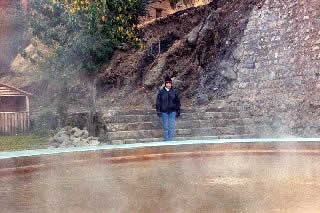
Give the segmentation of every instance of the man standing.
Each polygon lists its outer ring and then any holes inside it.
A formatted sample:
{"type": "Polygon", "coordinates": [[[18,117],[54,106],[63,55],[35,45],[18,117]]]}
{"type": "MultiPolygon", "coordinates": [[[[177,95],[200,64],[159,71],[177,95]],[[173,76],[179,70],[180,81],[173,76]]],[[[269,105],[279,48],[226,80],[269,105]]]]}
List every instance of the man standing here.
{"type": "Polygon", "coordinates": [[[180,117],[180,100],[178,95],[175,89],[173,89],[172,85],[172,81],[170,77],[166,77],[165,80],[165,87],[161,88],[157,96],[156,105],[156,107],[157,115],[162,118],[162,123],[164,131],[164,137],[165,141],[171,141],[174,139],[175,129],[175,125],[176,117],[180,117]]]}

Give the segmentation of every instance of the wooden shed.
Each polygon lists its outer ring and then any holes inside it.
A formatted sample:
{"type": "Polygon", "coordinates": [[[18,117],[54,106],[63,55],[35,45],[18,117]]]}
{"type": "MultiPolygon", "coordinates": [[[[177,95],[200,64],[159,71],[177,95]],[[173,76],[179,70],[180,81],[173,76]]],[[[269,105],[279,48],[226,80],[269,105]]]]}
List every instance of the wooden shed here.
{"type": "Polygon", "coordinates": [[[0,83],[0,135],[12,135],[18,132],[23,132],[29,129],[30,125],[29,98],[32,94],[22,90],[15,87],[0,83]]]}

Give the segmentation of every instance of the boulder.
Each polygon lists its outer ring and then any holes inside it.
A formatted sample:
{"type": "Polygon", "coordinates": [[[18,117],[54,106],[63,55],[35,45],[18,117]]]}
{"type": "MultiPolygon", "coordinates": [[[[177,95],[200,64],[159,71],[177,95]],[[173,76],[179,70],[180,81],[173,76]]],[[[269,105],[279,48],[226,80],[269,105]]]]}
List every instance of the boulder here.
{"type": "Polygon", "coordinates": [[[81,130],[79,128],[75,127],[74,128],[70,127],[63,127],[56,135],[49,139],[49,146],[52,148],[64,147],[68,147],[91,146],[96,146],[100,144],[99,139],[98,137],[89,137],[89,133],[87,129],[81,130]]]}
{"type": "Polygon", "coordinates": [[[82,139],[81,140],[78,145],[79,146],[88,146],[88,140],[84,139],[86,140],[82,139]]]}
{"type": "Polygon", "coordinates": [[[58,143],[61,144],[64,142],[69,140],[69,139],[68,135],[57,135],[53,137],[53,140],[58,143]]]}
{"type": "Polygon", "coordinates": [[[197,42],[198,37],[199,35],[200,25],[196,26],[189,34],[187,34],[185,38],[188,45],[193,46],[195,46],[197,42]]]}
{"type": "Polygon", "coordinates": [[[173,86],[175,88],[179,90],[177,91],[182,91],[185,86],[183,81],[180,80],[175,77],[172,78],[173,86]]]}
{"type": "Polygon", "coordinates": [[[207,94],[198,94],[198,95],[196,100],[198,105],[202,105],[207,104],[209,103],[209,99],[207,94]]]}
{"type": "Polygon", "coordinates": [[[80,137],[82,135],[82,131],[76,127],[71,129],[73,130],[71,132],[74,137],[80,137]]]}
{"type": "Polygon", "coordinates": [[[73,140],[70,140],[71,144],[75,146],[79,146],[79,145],[81,141],[81,139],[79,138],[73,138],[73,140]]]}
{"type": "Polygon", "coordinates": [[[153,86],[158,83],[159,80],[163,74],[163,68],[165,67],[166,63],[166,57],[160,57],[157,64],[147,72],[144,78],[144,83],[143,81],[144,86],[149,88],[153,86]]]}
{"type": "Polygon", "coordinates": [[[96,146],[100,144],[101,143],[97,140],[90,140],[89,142],[88,140],[88,145],[91,146],[96,146]]]}
{"type": "Polygon", "coordinates": [[[82,138],[86,138],[85,139],[89,137],[89,132],[87,130],[83,130],[82,133],[82,138]]]}
{"type": "Polygon", "coordinates": [[[232,61],[227,61],[225,60],[220,63],[220,72],[222,75],[223,76],[229,79],[235,80],[237,79],[237,75],[234,71],[235,63],[232,61]]]}

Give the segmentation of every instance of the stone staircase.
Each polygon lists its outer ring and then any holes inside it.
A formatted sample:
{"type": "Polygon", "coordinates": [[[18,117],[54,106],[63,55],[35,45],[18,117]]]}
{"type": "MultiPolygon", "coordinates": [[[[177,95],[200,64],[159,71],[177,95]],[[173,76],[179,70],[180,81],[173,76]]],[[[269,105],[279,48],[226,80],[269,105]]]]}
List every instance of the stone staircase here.
{"type": "MultiPolygon", "coordinates": [[[[188,140],[236,138],[251,138],[256,137],[257,128],[262,127],[252,120],[247,112],[237,110],[237,107],[224,107],[208,106],[208,107],[196,109],[181,109],[181,116],[176,121],[176,127],[175,140],[188,140]]],[[[146,110],[139,109],[135,110],[109,110],[104,113],[102,119],[104,124],[105,132],[104,142],[111,144],[128,144],[133,143],[156,142],[163,141],[163,133],[161,119],[157,117],[155,110],[148,109],[146,110]]]]}

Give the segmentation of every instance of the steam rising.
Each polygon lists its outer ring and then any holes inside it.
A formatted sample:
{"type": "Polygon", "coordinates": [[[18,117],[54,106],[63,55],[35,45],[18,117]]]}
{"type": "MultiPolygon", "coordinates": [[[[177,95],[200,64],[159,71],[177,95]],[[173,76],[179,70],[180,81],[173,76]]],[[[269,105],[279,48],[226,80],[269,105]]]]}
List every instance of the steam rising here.
{"type": "Polygon", "coordinates": [[[318,212],[320,208],[319,182],[320,166],[318,156],[296,155],[226,155],[222,156],[155,160],[117,164],[94,164],[82,167],[61,166],[61,168],[35,172],[21,176],[1,178],[0,183],[0,195],[10,199],[1,199],[0,206],[8,212],[124,212],[244,212],[318,212]]]}
{"type": "Polygon", "coordinates": [[[0,3],[0,50],[1,48],[0,55],[0,74],[8,74],[10,70],[10,65],[18,53],[18,48],[23,47],[27,41],[24,37],[24,17],[23,12],[24,12],[21,8],[27,9],[28,4],[27,0],[22,0],[20,3],[19,1],[1,0],[0,3]]]}

